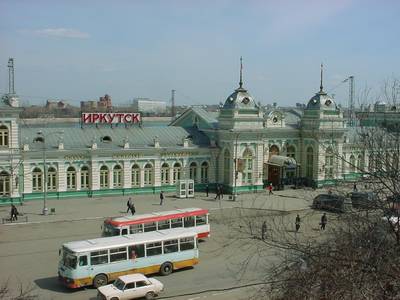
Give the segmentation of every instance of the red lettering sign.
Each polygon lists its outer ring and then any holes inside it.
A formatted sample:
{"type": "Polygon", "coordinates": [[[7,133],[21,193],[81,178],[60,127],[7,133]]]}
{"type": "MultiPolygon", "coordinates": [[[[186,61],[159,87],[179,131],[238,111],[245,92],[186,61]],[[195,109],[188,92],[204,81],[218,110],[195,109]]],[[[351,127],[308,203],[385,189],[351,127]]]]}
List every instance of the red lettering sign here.
{"type": "Polygon", "coordinates": [[[141,117],[140,113],[82,113],[81,117],[82,123],[87,124],[93,123],[94,124],[102,123],[103,124],[123,123],[127,124],[131,123],[137,123],[141,122],[141,117]]]}

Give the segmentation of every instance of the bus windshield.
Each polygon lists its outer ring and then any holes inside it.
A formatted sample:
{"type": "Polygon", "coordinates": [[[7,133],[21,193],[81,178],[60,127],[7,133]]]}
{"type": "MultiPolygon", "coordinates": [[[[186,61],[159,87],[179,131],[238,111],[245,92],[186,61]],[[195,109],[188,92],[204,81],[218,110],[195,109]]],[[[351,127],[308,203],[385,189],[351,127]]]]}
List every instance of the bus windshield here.
{"type": "Polygon", "coordinates": [[[69,268],[75,269],[77,264],[77,256],[72,254],[64,249],[63,251],[63,255],[62,260],[63,265],[69,268]]]}
{"type": "Polygon", "coordinates": [[[124,288],[125,284],[122,280],[118,279],[112,284],[118,289],[121,290],[125,289],[124,288]]]}
{"type": "Polygon", "coordinates": [[[119,228],[116,228],[114,227],[110,224],[104,223],[103,232],[103,236],[106,237],[116,236],[120,235],[120,231],[119,228]]]}

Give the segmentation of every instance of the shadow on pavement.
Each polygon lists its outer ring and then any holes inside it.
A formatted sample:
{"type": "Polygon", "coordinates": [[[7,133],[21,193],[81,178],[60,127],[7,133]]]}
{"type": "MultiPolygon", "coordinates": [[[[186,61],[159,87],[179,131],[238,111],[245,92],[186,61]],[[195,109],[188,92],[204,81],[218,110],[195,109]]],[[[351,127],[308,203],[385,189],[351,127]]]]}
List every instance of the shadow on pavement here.
{"type": "Polygon", "coordinates": [[[81,291],[85,289],[83,288],[73,289],[69,289],[61,284],[58,280],[58,277],[52,277],[43,278],[35,280],[34,279],[35,284],[40,288],[46,290],[57,292],[65,294],[72,294],[78,291],[81,291]]]}

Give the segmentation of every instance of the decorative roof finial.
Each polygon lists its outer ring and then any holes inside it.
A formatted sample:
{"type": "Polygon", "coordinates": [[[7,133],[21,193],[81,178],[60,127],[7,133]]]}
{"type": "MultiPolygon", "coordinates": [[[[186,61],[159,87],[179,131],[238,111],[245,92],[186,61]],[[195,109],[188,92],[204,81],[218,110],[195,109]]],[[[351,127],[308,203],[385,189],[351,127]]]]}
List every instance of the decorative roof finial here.
{"type": "Polygon", "coordinates": [[[243,70],[242,61],[242,55],[240,58],[240,75],[239,88],[242,88],[243,83],[242,78],[242,68],[243,70]]]}
{"type": "Polygon", "coordinates": [[[320,73],[321,71],[320,78],[320,92],[324,91],[323,90],[323,65],[321,62],[321,69],[320,73]]]}

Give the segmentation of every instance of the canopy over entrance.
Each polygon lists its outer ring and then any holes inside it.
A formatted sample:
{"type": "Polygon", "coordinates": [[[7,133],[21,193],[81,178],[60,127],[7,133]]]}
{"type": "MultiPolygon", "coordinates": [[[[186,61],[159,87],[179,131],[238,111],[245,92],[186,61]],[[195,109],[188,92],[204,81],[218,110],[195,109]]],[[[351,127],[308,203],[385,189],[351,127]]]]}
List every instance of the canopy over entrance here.
{"type": "Polygon", "coordinates": [[[281,167],[285,167],[286,169],[295,168],[297,167],[297,163],[295,159],[291,157],[282,156],[278,155],[273,155],[269,158],[268,163],[270,165],[281,167]]]}

